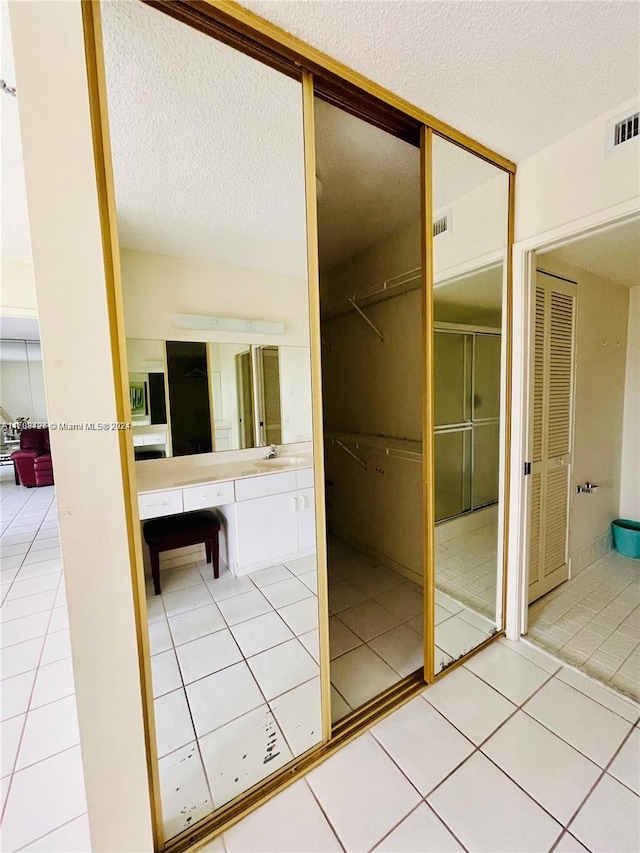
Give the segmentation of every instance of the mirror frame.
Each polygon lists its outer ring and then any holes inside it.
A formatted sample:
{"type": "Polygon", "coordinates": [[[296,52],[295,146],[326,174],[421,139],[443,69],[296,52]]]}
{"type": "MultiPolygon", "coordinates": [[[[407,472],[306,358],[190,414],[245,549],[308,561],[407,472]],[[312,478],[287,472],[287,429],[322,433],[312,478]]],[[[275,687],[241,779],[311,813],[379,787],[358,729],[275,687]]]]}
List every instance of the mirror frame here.
{"type": "MultiPolygon", "coordinates": [[[[181,851],[212,839],[393,710],[454,669],[504,633],[509,514],[512,372],[512,250],[514,238],[515,163],[388,91],[246,9],[225,0],[140,0],[179,20],[302,82],[313,426],[320,637],[323,732],[322,743],[284,769],[165,844],[162,826],[151,680],[149,639],[146,630],[146,604],[132,437],[130,430],[120,432],[122,468],[136,622],[149,786],[156,850],[181,851]],[[337,724],[331,727],[323,454],[320,321],[313,96],[326,100],[421,148],[423,343],[424,376],[423,399],[423,451],[425,622],[424,670],[408,677],[337,724]],[[503,328],[503,417],[501,442],[503,515],[501,631],[441,672],[434,675],[434,473],[433,428],[434,424],[432,204],[432,140],[435,133],[504,171],[509,175],[503,328]]],[[[99,2],[84,2],[82,8],[96,176],[111,330],[114,374],[118,413],[123,422],[131,422],[121,279],[101,31],[99,2]]]]}

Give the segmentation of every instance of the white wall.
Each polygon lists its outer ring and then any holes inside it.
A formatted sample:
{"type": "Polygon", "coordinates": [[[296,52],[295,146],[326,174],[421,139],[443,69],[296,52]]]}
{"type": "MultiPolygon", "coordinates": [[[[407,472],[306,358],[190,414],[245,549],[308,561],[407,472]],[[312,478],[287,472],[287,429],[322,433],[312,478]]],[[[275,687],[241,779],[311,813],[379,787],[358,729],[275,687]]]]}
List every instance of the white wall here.
{"type": "Polygon", "coordinates": [[[280,383],[280,397],[282,432],[282,443],[290,443],[312,441],[312,407],[310,350],[305,347],[284,347],[279,349],[280,383]]]}
{"type": "MultiPolygon", "coordinates": [[[[22,361],[4,360],[0,361],[0,404],[3,410],[15,420],[19,417],[28,417],[32,423],[38,422],[47,423],[47,411],[45,398],[43,373],[41,360],[30,359],[22,361]]],[[[10,343],[24,346],[24,341],[16,341],[10,343]]],[[[30,344],[30,350],[34,350],[34,344],[30,344]]]]}
{"type": "Polygon", "coordinates": [[[638,167],[639,147],[634,143],[605,157],[605,128],[607,120],[638,107],[638,99],[622,103],[612,110],[544,149],[518,165],[516,188],[515,240],[518,242],[630,200],[636,199],[640,194],[640,171],[638,167]]]}
{"type": "Polygon", "coordinates": [[[126,343],[128,368],[130,373],[165,373],[165,352],[163,343],[160,341],[129,338],[126,343]]]}
{"type": "MultiPolygon", "coordinates": [[[[10,3],[17,88],[20,94],[20,122],[48,409],[50,421],[119,421],[123,413],[117,403],[108,297],[97,196],[81,6],[79,2],[10,3]]],[[[92,851],[149,851],[153,849],[141,689],[141,676],[136,627],[126,501],[132,498],[123,479],[121,431],[55,431],[51,436],[81,743],[87,799],[77,798],[78,815],[88,806],[92,851]]]]}
{"type": "Polygon", "coordinates": [[[122,248],[121,253],[124,309],[127,338],[144,338],[162,340],[200,341],[309,346],[309,330],[308,287],[305,279],[233,266],[220,261],[162,255],[122,248]],[[206,332],[173,328],[170,316],[175,313],[187,313],[282,322],[285,327],[284,335],[244,334],[233,332],[206,332]]]}
{"type": "Polygon", "coordinates": [[[0,260],[1,283],[0,292],[0,315],[5,316],[30,317],[37,317],[37,308],[35,283],[33,265],[30,263],[5,259],[0,260]]]}
{"type": "Polygon", "coordinates": [[[620,517],[640,521],[640,285],[630,288],[629,297],[629,309],[624,400],[624,411],[620,503],[620,517]]]}

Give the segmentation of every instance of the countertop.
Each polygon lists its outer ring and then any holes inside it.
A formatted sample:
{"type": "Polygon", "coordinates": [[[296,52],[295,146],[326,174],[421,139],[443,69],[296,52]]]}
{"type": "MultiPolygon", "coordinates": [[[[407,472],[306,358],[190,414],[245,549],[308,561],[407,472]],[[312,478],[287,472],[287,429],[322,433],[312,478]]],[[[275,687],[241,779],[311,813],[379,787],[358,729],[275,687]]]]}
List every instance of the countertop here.
{"type": "MultiPolygon", "coordinates": [[[[183,488],[208,483],[241,479],[245,478],[307,469],[313,466],[313,459],[312,454],[298,454],[296,458],[305,458],[305,463],[282,467],[265,468],[259,463],[264,463],[264,459],[250,460],[241,460],[227,463],[213,464],[199,467],[179,468],[169,468],[153,471],[139,472],[137,478],[138,494],[142,494],[171,489],[183,488]]],[[[287,456],[277,457],[284,461],[287,456]]]]}

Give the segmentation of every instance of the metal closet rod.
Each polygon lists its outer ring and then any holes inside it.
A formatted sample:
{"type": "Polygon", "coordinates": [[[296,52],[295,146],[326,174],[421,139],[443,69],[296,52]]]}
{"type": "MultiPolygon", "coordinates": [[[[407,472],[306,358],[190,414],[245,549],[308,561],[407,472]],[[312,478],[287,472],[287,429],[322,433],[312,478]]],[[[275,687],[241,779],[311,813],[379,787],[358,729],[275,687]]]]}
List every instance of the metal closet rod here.
{"type": "MultiPolygon", "coordinates": [[[[351,308],[357,312],[383,343],[384,335],[378,327],[361,308],[357,301],[369,304],[373,301],[377,302],[395,295],[394,291],[398,288],[403,287],[414,282],[420,282],[421,276],[421,266],[405,273],[392,277],[365,291],[357,292],[345,299],[351,308]]],[[[333,315],[329,310],[329,316],[335,316],[348,312],[349,308],[343,307],[342,311],[338,309],[333,315]]],[[[419,284],[409,289],[417,289],[419,284]]]]}
{"type": "MultiPolygon", "coordinates": [[[[338,446],[366,469],[367,465],[356,453],[347,446],[349,444],[353,445],[355,449],[366,448],[377,451],[387,456],[408,461],[422,462],[422,452],[407,450],[392,446],[393,438],[386,436],[376,436],[368,437],[359,433],[351,435],[340,433],[335,434],[327,433],[325,439],[338,446]]],[[[418,444],[420,442],[412,442],[418,444]]]]}
{"type": "Polygon", "coordinates": [[[395,295],[393,291],[400,287],[417,282],[419,283],[412,289],[417,289],[421,280],[422,267],[416,268],[389,278],[365,290],[354,293],[347,301],[363,302],[366,300],[395,295]]]}

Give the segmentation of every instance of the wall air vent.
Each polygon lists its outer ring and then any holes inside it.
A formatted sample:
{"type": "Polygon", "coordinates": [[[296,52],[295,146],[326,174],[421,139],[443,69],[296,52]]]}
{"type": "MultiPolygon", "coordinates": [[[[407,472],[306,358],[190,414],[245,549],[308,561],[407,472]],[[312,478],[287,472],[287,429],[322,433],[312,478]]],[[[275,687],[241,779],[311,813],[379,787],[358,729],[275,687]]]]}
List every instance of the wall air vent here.
{"type": "Polygon", "coordinates": [[[451,211],[449,210],[440,216],[434,219],[433,226],[433,238],[445,232],[449,232],[452,230],[451,225],[451,211]]]}
{"type": "Polygon", "coordinates": [[[617,117],[607,122],[605,150],[606,156],[613,151],[626,150],[630,144],[637,143],[640,138],[640,110],[636,108],[625,115],[617,117]]]}

